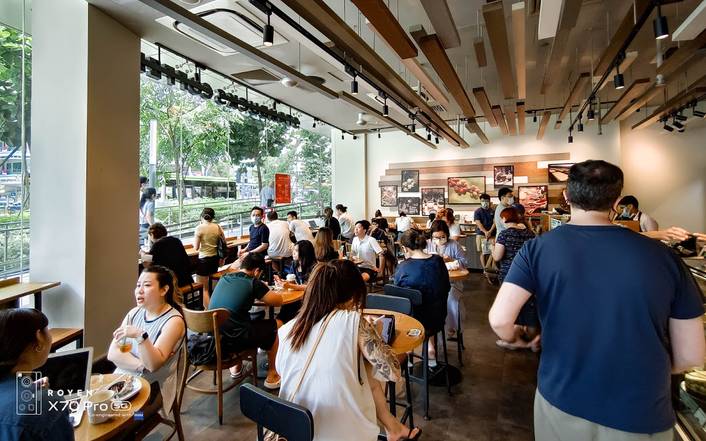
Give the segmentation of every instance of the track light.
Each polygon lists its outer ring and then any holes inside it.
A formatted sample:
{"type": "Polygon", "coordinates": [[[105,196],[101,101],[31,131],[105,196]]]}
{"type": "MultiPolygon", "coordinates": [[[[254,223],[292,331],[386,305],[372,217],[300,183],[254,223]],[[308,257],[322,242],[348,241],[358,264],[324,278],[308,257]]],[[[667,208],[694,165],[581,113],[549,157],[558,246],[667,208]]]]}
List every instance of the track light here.
{"type": "Polygon", "coordinates": [[[435,138],[435,144],[439,144],[439,139],[437,135],[435,138]]]}
{"type": "Polygon", "coordinates": [[[536,123],[537,121],[537,114],[536,109],[533,113],[533,122],[536,123]]]}
{"type": "Polygon", "coordinates": [[[681,114],[681,112],[674,116],[675,119],[679,121],[686,121],[688,118],[685,116],[681,114]]]}
{"type": "Polygon", "coordinates": [[[676,120],[673,120],[672,125],[673,126],[680,130],[682,130],[684,129],[684,125],[680,122],[676,120]]]}
{"type": "Polygon", "coordinates": [[[429,141],[430,142],[432,138],[432,136],[430,132],[428,130],[427,132],[427,141],[429,141]]]}
{"type": "Polygon", "coordinates": [[[613,82],[614,80],[614,86],[616,90],[619,90],[624,88],[624,78],[622,74],[618,73],[614,76],[613,82]]]}
{"type": "Polygon", "coordinates": [[[583,132],[584,128],[583,124],[582,123],[582,117],[583,116],[579,115],[577,129],[578,132],[583,132]]]}
{"type": "Polygon", "coordinates": [[[591,102],[589,105],[589,108],[587,112],[587,120],[591,121],[595,120],[595,112],[593,108],[593,104],[591,102]]]}
{"type": "Polygon", "coordinates": [[[356,75],[354,75],[353,80],[351,83],[351,94],[356,95],[358,94],[358,83],[356,79],[356,75]]]}
{"type": "Polygon", "coordinates": [[[660,121],[664,122],[663,127],[663,129],[669,132],[673,132],[675,130],[667,124],[667,120],[668,119],[664,118],[660,120],[660,121]]]}
{"type": "Polygon", "coordinates": [[[653,21],[653,27],[655,39],[659,40],[669,37],[669,31],[668,27],[667,18],[661,14],[661,7],[658,3],[657,10],[657,15],[653,21]]]}
{"type": "Polygon", "coordinates": [[[357,140],[357,135],[353,135],[353,140],[357,140]]]}
{"type": "Polygon", "coordinates": [[[568,143],[571,144],[573,143],[573,136],[570,134],[568,137],[568,143]]]}
{"type": "Polygon", "coordinates": [[[342,132],[341,136],[341,140],[344,140],[344,135],[342,132]]]}
{"type": "Polygon", "coordinates": [[[706,113],[705,113],[701,111],[696,110],[695,106],[692,111],[694,117],[703,118],[706,116],[706,113]]]}
{"type": "Polygon", "coordinates": [[[385,98],[385,102],[383,106],[383,112],[382,112],[385,117],[389,116],[389,108],[387,104],[387,98],[385,98]]]}
{"type": "Polygon", "coordinates": [[[380,129],[377,129],[377,136],[379,140],[381,137],[380,129]]]}
{"type": "Polygon", "coordinates": [[[263,29],[263,46],[269,47],[273,45],[274,35],[274,29],[270,23],[271,11],[268,11],[267,16],[267,23],[263,29]]]}
{"type": "Polygon", "coordinates": [[[313,121],[312,128],[316,128],[316,124],[317,122],[315,118],[313,121]]]}

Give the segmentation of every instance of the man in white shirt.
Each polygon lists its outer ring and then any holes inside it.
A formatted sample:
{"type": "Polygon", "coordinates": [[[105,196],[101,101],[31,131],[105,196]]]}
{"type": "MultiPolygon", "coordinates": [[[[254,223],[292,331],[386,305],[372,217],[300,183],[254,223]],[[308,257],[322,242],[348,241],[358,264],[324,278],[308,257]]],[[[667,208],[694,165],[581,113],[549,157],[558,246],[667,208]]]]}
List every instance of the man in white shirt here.
{"type": "Polygon", "coordinates": [[[313,242],[314,238],[309,225],[302,220],[298,220],[298,215],[296,211],[291,211],[287,213],[287,220],[289,224],[289,229],[295,236],[296,241],[304,240],[308,240],[313,242]]]}
{"type": "Polygon", "coordinates": [[[412,222],[411,218],[407,217],[406,213],[404,211],[400,211],[398,217],[395,222],[395,228],[398,234],[398,237],[408,230],[412,227],[412,222]]]}
{"type": "Polygon", "coordinates": [[[369,281],[374,281],[378,275],[382,276],[383,270],[385,263],[384,252],[377,240],[367,234],[371,224],[366,220],[361,220],[355,223],[354,231],[355,235],[353,239],[351,247],[351,253],[354,258],[360,259],[358,266],[366,283],[369,281]],[[376,265],[376,257],[378,257],[380,262],[379,266],[376,265]]]}
{"type": "Polygon", "coordinates": [[[276,211],[270,211],[267,215],[269,234],[269,245],[267,251],[268,256],[272,258],[285,257],[287,258],[292,256],[292,243],[290,239],[290,230],[287,222],[278,219],[278,215],[276,211]]]}
{"type": "Polygon", "coordinates": [[[658,223],[646,213],[639,211],[639,202],[635,196],[629,195],[624,197],[617,203],[618,208],[619,218],[621,220],[634,220],[639,221],[640,228],[640,232],[647,232],[660,230],[659,229],[658,223]]]}

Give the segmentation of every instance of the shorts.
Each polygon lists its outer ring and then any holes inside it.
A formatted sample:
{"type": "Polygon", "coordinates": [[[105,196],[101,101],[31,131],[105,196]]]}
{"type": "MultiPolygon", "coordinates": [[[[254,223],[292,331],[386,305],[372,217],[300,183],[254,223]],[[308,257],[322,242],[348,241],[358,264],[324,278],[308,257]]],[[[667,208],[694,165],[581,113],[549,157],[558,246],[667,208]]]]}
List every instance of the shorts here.
{"type": "Polygon", "coordinates": [[[217,255],[203,258],[199,258],[198,261],[196,272],[197,275],[207,277],[217,272],[219,265],[220,259],[217,255]]]}
{"type": "MultiPolygon", "coordinates": [[[[485,237],[485,236],[481,234],[478,234],[474,237],[476,237],[476,251],[480,254],[488,255],[492,254],[492,247],[487,247],[489,248],[485,251],[487,252],[483,252],[483,242],[486,238],[485,237]]],[[[494,243],[494,237],[492,237],[488,239],[487,240],[491,242],[491,244],[494,243]]]]}
{"type": "Polygon", "coordinates": [[[375,281],[379,273],[375,270],[367,268],[363,268],[359,267],[358,268],[362,275],[364,273],[369,275],[370,279],[369,278],[369,283],[371,283],[375,281]]]}
{"type": "Polygon", "coordinates": [[[237,338],[229,337],[226,332],[223,333],[221,342],[224,351],[231,354],[241,352],[245,350],[259,348],[265,350],[270,350],[273,346],[277,337],[277,324],[275,319],[263,319],[250,321],[249,330],[246,336],[237,338]]]}

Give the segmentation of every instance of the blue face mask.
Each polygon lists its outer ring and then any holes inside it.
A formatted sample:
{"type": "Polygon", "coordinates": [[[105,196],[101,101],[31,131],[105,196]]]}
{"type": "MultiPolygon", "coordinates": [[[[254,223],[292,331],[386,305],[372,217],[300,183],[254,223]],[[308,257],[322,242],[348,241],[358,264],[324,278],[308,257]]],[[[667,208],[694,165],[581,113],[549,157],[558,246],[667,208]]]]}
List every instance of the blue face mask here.
{"type": "Polygon", "coordinates": [[[260,216],[251,216],[251,220],[253,224],[257,225],[261,223],[262,217],[260,216]]]}

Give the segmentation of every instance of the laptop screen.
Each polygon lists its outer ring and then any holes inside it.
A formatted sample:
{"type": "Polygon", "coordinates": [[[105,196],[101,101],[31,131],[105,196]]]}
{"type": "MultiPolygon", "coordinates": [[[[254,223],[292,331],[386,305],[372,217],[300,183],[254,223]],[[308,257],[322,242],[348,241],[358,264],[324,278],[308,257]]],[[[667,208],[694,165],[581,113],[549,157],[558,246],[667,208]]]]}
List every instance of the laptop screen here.
{"type": "Polygon", "coordinates": [[[77,350],[50,354],[45,365],[36,370],[44,377],[47,377],[49,382],[49,389],[56,392],[60,395],[72,395],[77,393],[77,391],[87,391],[90,387],[90,381],[92,357],[92,348],[85,348],[77,350]]]}
{"type": "Polygon", "coordinates": [[[316,222],[312,220],[309,220],[310,227],[315,229],[319,227],[318,226],[316,222]]]}

